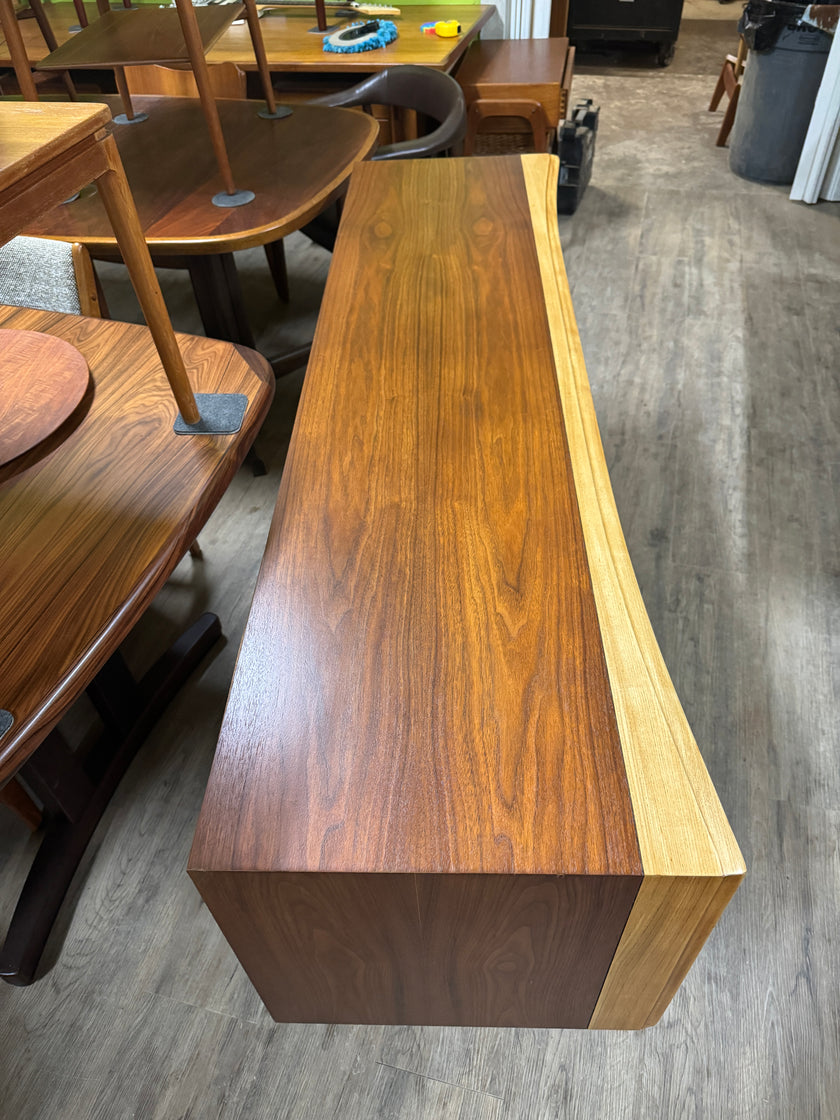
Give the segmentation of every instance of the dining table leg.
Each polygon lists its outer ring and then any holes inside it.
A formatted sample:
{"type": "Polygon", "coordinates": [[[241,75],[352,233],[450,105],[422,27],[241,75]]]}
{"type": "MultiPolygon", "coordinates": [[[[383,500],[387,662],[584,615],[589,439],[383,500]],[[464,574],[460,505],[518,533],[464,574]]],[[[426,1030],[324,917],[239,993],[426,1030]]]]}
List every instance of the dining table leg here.
{"type": "Polygon", "coordinates": [[[194,293],[206,336],[255,348],[254,336],[248,319],[235,262],[232,254],[209,254],[179,258],[188,268],[194,293]]]}
{"type": "Polygon", "coordinates": [[[58,730],[53,730],[18,772],[32,792],[44,805],[44,835],[21,892],[0,953],[0,978],[15,986],[26,986],[33,980],[58,912],[89,842],[113,794],[140,746],[167,704],[219,638],[222,629],[218,617],[207,612],[190,627],[138,682],[112,658],[90,692],[104,723],[103,735],[88,754],[72,750],[58,730]],[[129,721],[115,715],[119,707],[133,713],[129,721]]]}

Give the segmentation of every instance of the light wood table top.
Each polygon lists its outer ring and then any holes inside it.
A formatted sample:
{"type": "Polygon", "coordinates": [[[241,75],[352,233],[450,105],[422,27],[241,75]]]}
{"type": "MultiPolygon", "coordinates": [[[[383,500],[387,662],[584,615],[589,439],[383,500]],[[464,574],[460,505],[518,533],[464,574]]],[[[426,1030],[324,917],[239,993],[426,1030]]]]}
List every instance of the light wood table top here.
{"type": "Polygon", "coordinates": [[[209,339],[177,336],[194,388],[199,392],[244,392],[250,399],[241,431],[233,435],[179,436],[172,431],[177,409],[147,328],[36,311],[1,308],[0,328],[42,331],[73,344],[89,364],[89,390],[71,417],[47,440],[0,469],[0,637],[0,708],[13,713],[14,725],[0,740],[0,784],[19,768],[121,642],[195,538],[241,462],[270,404],[275,381],[266,362],[255,353],[209,339]]]}
{"type": "MultiPolygon", "coordinates": [[[[226,209],[213,206],[211,197],[223,187],[207,134],[198,99],[139,96],[133,99],[136,109],[150,114],[144,123],[112,127],[148,245],[155,254],[224,253],[273,241],[302,226],[336,195],[352,171],[376,147],[377,124],[367,115],[342,109],[297,106],[291,116],[276,121],[258,118],[256,102],[219,100],[218,107],[237,187],[255,191],[256,200],[242,207],[226,209]]],[[[58,206],[28,226],[27,234],[81,242],[98,251],[114,250],[115,242],[106,214],[96,192],[89,188],[74,202],[58,206]]],[[[112,95],[104,100],[117,112],[120,100],[112,95]]]]}
{"type": "MultiPolygon", "coordinates": [[[[350,72],[369,73],[389,66],[410,63],[451,72],[470,43],[496,11],[493,5],[421,6],[403,8],[401,16],[391,17],[398,27],[399,38],[385,48],[360,54],[342,55],[324,52],[320,36],[308,33],[315,24],[315,7],[266,16],[259,21],[270,68],[276,71],[350,72]],[[422,23],[455,18],[462,23],[462,33],[455,40],[425,35],[419,30],[422,23]]],[[[207,54],[208,63],[231,61],[245,70],[257,70],[247,25],[243,23],[229,27],[219,38],[207,54]]],[[[43,5],[60,45],[70,38],[69,27],[78,21],[71,3],[43,5]]],[[[28,56],[33,65],[49,53],[34,21],[24,21],[19,25],[28,56]]],[[[0,47],[0,64],[11,64],[4,41],[0,47]]],[[[87,5],[91,24],[99,15],[94,5],[87,5]]],[[[124,18],[121,12],[113,12],[114,21],[124,18]]]]}
{"type": "Polygon", "coordinates": [[[89,104],[75,103],[63,105],[58,109],[36,103],[15,103],[6,105],[0,116],[0,191],[16,185],[29,176],[35,176],[56,158],[109,123],[112,113],[101,104],[89,104]]]}
{"type": "Polygon", "coordinates": [[[556,216],[557,159],[536,156],[369,163],[351,181],[277,505],[189,863],[190,873],[275,1019],[291,1021],[641,1028],[658,1018],[740,880],[744,865],[659,653],[624,544],[601,447],[559,245],[556,216]]]}

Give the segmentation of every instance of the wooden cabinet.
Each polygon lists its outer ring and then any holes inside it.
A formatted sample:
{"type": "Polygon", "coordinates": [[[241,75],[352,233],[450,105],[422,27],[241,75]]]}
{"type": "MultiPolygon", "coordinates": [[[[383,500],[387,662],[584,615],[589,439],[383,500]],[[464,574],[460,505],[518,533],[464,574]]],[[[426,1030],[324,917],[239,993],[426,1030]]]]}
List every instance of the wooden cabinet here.
{"type": "Polygon", "coordinates": [[[743,876],[743,862],[665,669],[630,566],[610,488],[562,262],[556,224],[557,159],[548,155],[365,163],[353,175],[276,508],[188,869],[273,1017],[289,1021],[631,1028],[657,1020],[743,876]]]}

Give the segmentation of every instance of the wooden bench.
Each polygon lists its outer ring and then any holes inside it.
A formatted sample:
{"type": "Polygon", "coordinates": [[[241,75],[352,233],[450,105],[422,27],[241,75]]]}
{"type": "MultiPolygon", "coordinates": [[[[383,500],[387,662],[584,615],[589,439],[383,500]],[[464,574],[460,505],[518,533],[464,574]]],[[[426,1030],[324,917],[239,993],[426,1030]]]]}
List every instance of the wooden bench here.
{"type": "Polygon", "coordinates": [[[278,500],[189,864],[192,878],[273,1016],[280,1021],[638,1028],[660,1016],[744,874],[742,860],[659,653],[626,551],[605,465],[557,237],[555,156],[365,163],[353,174],[278,500]]]}
{"type": "Polygon", "coordinates": [[[521,40],[481,40],[472,45],[456,75],[467,101],[468,125],[465,147],[466,154],[511,150],[511,138],[530,131],[534,151],[547,152],[553,134],[568,113],[575,53],[567,38],[521,40]]]}

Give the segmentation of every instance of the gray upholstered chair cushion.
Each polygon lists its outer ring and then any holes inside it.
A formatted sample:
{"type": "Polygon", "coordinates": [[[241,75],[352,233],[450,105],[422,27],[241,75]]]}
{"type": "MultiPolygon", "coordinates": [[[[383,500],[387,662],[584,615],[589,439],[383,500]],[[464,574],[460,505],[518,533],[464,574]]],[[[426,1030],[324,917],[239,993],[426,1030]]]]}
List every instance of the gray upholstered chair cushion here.
{"type": "Polygon", "coordinates": [[[76,314],[82,314],[72,254],[72,244],[44,239],[18,236],[0,248],[0,304],[76,314]]]}

